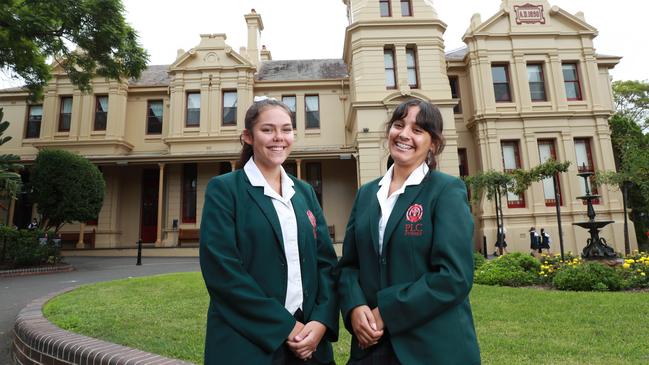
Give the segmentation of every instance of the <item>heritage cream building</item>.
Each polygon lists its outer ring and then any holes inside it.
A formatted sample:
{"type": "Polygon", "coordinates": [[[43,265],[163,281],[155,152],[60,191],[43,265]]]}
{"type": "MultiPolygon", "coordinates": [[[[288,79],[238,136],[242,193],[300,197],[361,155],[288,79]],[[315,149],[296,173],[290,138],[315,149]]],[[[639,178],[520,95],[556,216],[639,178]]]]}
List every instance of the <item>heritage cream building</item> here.
{"type": "MultiPolygon", "coordinates": [[[[583,182],[576,176],[577,168],[611,170],[615,169],[607,120],[613,111],[609,71],[621,58],[599,54],[592,45],[598,30],[586,22],[583,13],[571,14],[542,0],[503,0],[499,11],[486,20],[475,14],[467,23],[463,49],[446,52],[443,37],[446,25],[428,0],[345,0],[349,20],[341,59],[277,61],[271,58],[272,39],[259,42],[264,28],[261,15],[253,11],[244,16],[248,29],[248,45],[235,50],[223,34],[204,34],[190,51],[179,50],[169,65],[149,66],[139,80],[94,80],[92,94],[80,93],[59,69],[47,87],[41,104],[29,104],[23,89],[0,90],[0,103],[11,126],[7,133],[15,138],[1,148],[3,153],[18,153],[28,166],[41,148],[60,148],[79,153],[100,167],[107,184],[104,205],[96,221],[63,227],[66,232],[92,232],[95,247],[132,247],[139,238],[165,248],[196,240],[196,230],[200,224],[204,190],[210,177],[230,171],[238,156],[245,111],[257,95],[282,99],[294,109],[296,141],[287,170],[315,187],[336,242],[342,242],[347,218],[358,186],[384,174],[387,165],[384,126],[395,105],[411,97],[432,101],[442,112],[447,143],[440,160],[441,170],[454,175],[470,175],[481,171],[534,167],[550,156],[572,162],[569,172],[560,176],[562,222],[567,251],[579,252],[585,245],[586,231],[571,224],[586,219],[584,205],[576,197],[583,194],[583,182]]],[[[552,184],[536,182],[522,197],[509,194],[503,202],[509,250],[525,251],[529,246],[528,227],[544,227],[553,236],[553,251],[559,250],[552,184]]],[[[601,234],[620,251],[624,250],[621,194],[615,190],[600,189],[601,198],[595,207],[599,218],[617,221],[601,234]]],[[[486,235],[491,250],[495,237],[494,203],[486,200],[472,208],[476,219],[475,241],[478,248],[486,235]]],[[[4,214],[16,224],[25,226],[36,210],[23,198],[4,214]]]]}

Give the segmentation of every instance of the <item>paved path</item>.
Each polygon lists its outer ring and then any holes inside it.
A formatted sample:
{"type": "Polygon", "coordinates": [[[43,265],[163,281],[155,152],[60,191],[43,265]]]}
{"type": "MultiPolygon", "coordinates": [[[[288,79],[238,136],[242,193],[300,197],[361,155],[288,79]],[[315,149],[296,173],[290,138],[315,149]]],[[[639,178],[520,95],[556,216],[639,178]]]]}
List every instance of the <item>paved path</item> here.
{"type": "Polygon", "coordinates": [[[77,270],[70,272],[8,278],[0,278],[0,365],[7,365],[12,364],[10,354],[13,324],[16,316],[23,307],[33,300],[46,294],[72,286],[95,282],[106,281],[130,277],[136,277],[175,272],[199,271],[198,257],[171,258],[167,257],[143,258],[141,266],[135,266],[135,257],[121,257],[117,258],[103,257],[69,257],[64,260],[74,266],[77,270]]]}

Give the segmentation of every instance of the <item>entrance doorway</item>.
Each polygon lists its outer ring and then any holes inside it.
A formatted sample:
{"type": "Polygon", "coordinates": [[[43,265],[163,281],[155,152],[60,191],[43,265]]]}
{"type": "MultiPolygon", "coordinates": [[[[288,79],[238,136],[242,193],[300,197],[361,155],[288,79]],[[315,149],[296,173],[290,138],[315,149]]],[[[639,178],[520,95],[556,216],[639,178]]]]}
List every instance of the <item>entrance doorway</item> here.
{"type": "Polygon", "coordinates": [[[142,191],[141,214],[141,238],[144,243],[155,243],[157,236],[157,224],[159,184],[159,169],[144,169],[142,177],[142,191]]]}
{"type": "Polygon", "coordinates": [[[26,229],[32,220],[33,202],[31,201],[31,197],[28,191],[30,184],[30,174],[28,169],[25,169],[20,173],[23,186],[22,184],[21,192],[19,192],[17,201],[15,203],[15,207],[13,219],[13,225],[22,229],[26,229]]]}

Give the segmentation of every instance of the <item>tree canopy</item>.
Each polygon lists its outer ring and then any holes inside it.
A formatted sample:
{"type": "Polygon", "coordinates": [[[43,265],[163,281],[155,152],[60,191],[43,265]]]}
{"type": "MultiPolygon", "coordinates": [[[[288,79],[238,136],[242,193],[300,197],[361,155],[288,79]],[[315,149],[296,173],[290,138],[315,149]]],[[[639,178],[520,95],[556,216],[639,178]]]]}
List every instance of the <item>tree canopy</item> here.
{"type": "Polygon", "coordinates": [[[649,230],[649,135],[645,135],[636,122],[628,116],[617,113],[609,119],[609,125],[611,132],[611,139],[617,171],[598,171],[595,180],[597,184],[604,184],[617,187],[628,192],[628,205],[631,209],[631,219],[634,223],[638,243],[647,243],[645,232],[649,230]]]}
{"type": "Polygon", "coordinates": [[[42,228],[47,229],[53,228],[57,231],[64,223],[83,222],[96,219],[103,203],[105,184],[101,173],[96,166],[83,157],[63,150],[40,150],[31,171],[31,182],[33,190],[33,200],[37,205],[38,212],[41,216],[42,228]]]}
{"type": "Polygon", "coordinates": [[[472,201],[479,202],[484,191],[488,200],[492,200],[496,195],[496,189],[499,189],[501,193],[508,191],[517,194],[521,194],[525,192],[533,182],[537,182],[547,178],[551,177],[557,173],[566,172],[571,162],[558,162],[551,159],[529,170],[517,169],[510,172],[501,172],[493,170],[484,171],[476,175],[466,177],[464,181],[470,186],[472,194],[472,201]]]}
{"type": "Polygon", "coordinates": [[[617,172],[608,171],[598,173],[597,177],[597,181],[601,183],[619,185],[625,182],[631,183],[641,190],[644,195],[649,197],[649,135],[643,134],[639,126],[632,120],[628,117],[616,113],[609,121],[609,125],[611,130],[611,140],[616,164],[617,172]]]}
{"type": "Polygon", "coordinates": [[[635,122],[640,126],[643,131],[649,130],[649,82],[645,81],[625,80],[627,81],[616,81],[612,83],[616,113],[620,116],[626,117],[635,122]]]}
{"type": "Polygon", "coordinates": [[[125,20],[123,14],[124,10],[121,0],[7,0],[0,2],[0,69],[7,70],[25,80],[27,86],[35,99],[41,96],[43,87],[51,78],[51,70],[48,62],[55,61],[63,67],[74,84],[84,91],[91,90],[90,82],[93,76],[97,75],[119,80],[123,77],[138,77],[145,68],[148,58],[147,52],[139,45],[136,32],[125,20]]]}
{"type": "MultiPolygon", "coordinates": [[[[484,171],[472,176],[468,176],[463,179],[470,188],[473,202],[479,202],[485,192],[487,199],[495,201],[496,209],[497,243],[501,244],[504,239],[503,219],[501,200],[501,195],[508,191],[519,195],[524,193],[533,183],[552,177],[559,173],[566,172],[571,162],[558,162],[552,159],[549,159],[541,164],[528,170],[520,169],[516,169],[510,172],[503,172],[492,170],[484,171]]],[[[562,256],[563,259],[563,244],[561,243],[562,256]]]]}
{"type": "MultiPolygon", "coordinates": [[[[0,157],[0,197],[8,197],[11,199],[15,199],[22,186],[21,176],[16,172],[23,167],[16,162],[20,161],[20,156],[9,154],[2,154],[0,157]]],[[[11,136],[3,136],[4,132],[9,128],[9,121],[2,121],[3,117],[3,109],[0,107],[0,146],[12,139],[11,136]]]]}

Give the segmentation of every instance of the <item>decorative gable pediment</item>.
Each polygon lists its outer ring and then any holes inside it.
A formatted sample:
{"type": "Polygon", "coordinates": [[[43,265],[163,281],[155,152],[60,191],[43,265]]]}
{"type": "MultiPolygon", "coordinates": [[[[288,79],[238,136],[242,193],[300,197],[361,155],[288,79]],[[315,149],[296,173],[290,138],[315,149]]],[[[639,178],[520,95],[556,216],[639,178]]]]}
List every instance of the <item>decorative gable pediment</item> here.
{"type": "Polygon", "coordinates": [[[414,90],[404,90],[400,91],[396,91],[389,94],[381,101],[383,105],[390,109],[394,109],[398,105],[408,100],[413,99],[417,99],[424,100],[428,101],[429,99],[426,95],[414,90]]]}
{"type": "Polygon", "coordinates": [[[55,60],[50,64],[51,72],[54,75],[66,74],[66,72],[61,63],[55,60]]]}
{"type": "Polygon", "coordinates": [[[186,52],[180,54],[176,60],[170,67],[170,71],[174,71],[184,69],[199,69],[208,68],[213,69],[224,68],[228,69],[241,67],[248,68],[255,68],[248,60],[238,53],[225,43],[226,38],[225,34],[205,34],[201,36],[201,42],[195,47],[186,52]]]}
{"type": "Polygon", "coordinates": [[[471,18],[471,24],[464,36],[464,39],[482,35],[504,36],[509,35],[546,34],[591,34],[594,38],[597,34],[597,30],[586,22],[583,17],[583,13],[571,14],[556,6],[551,6],[546,0],[503,0],[500,10],[486,21],[482,22],[478,13],[471,18]]]}

